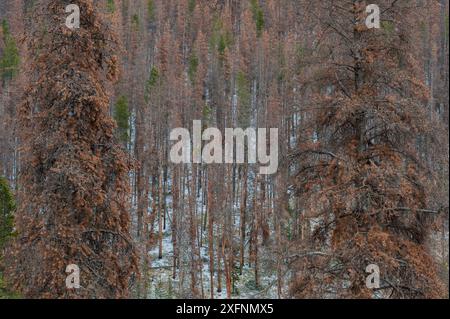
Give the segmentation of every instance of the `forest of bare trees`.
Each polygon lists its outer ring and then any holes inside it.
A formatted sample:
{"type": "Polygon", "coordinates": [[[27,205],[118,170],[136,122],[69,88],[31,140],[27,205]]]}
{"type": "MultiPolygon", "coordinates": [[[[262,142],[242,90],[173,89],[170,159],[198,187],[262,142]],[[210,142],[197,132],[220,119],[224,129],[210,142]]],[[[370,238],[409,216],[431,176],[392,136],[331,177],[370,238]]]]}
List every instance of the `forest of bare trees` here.
{"type": "MultiPolygon", "coordinates": [[[[449,268],[448,138],[449,120],[449,0],[83,0],[0,0],[0,298],[356,298],[448,298],[449,268]],[[208,163],[204,160],[181,164],[171,161],[172,129],[184,128],[191,132],[201,120],[201,129],[214,128],[223,133],[229,128],[278,128],[278,140],[257,138],[268,154],[278,148],[277,172],[261,175],[262,162],[250,160],[252,139],[245,139],[245,162],[208,163]],[[376,4],[380,10],[380,28],[366,26],[367,5],[376,4]],[[68,4],[76,4],[80,10],[79,28],[67,28],[68,4]],[[79,287],[67,287],[68,265],[79,268],[79,287]],[[366,283],[374,268],[380,283],[373,287],[366,283]]],[[[196,148],[192,140],[193,157],[206,143],[204,138],[196,148]]]]}

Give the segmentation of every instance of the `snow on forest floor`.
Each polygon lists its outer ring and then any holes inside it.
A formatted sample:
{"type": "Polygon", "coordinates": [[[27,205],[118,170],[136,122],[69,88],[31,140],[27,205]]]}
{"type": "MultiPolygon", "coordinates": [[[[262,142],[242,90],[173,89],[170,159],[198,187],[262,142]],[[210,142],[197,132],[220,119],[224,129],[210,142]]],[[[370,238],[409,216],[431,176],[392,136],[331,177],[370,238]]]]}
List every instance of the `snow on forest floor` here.
{"type": "MultiPolygon", "coordinates": [[[[164,299],[179,298],[183,297],[177,293],[180,289],[179,274],[177,270],[177,279],[172,279],[173,248],[171,237],[171,232],[168,228],[163,235],[163,258],[159,260],[158,255],[159,249],[157,245],[149,252],[151,267],[149,274],[149,290],[146,298],[155,299],[164,299]]],[[[242,274],[235,283],[236,293],[232,295],[232,298],[242,299],[255,298],[277,298],[276,283],[276,274],[266,274],[262,271],[260,280],[261,282],[259,290],[254,286],[254,272],[246,265],[243,270],[242,274]]],[[[209,262],[208,247],[206,245],[201,248],[201,256],[203,283],[203,291],[205,298],[210,298],[210,281],[209,262]]],[[[226,299],[225,277],[223,277],[222,284],[222,292],[217,292],[214,286],[214,299],[226,299]]],[[[186,281],[185,285],[189,286],[188,280],[189,274],[185,273],[186,281]]],[[[217,285],[217,277],[214,275],[214,284],[217,285]]]]}

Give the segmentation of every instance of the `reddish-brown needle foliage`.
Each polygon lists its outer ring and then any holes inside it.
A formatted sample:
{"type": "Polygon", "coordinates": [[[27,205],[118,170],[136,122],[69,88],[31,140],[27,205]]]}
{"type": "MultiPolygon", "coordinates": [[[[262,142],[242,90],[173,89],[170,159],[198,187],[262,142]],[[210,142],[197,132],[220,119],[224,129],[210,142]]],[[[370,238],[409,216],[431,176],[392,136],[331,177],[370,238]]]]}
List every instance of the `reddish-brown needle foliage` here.
{"type": "Polygon", "coordinates": [[[102,21],[92,0],[70,1],[79,5],[81,12],[81,28],[72,30],[66,27],[64,10],[68,1],[40,1],[34,16],[35,26],[29,31],[27,44],[31,62],[29,73],[30,85],[26,92],[23,104],[20,108],[21,136],[23,143],[19,197],[20,201],[16,221],[18,237],[10,253],[8,276],[18,290],[26,297],[91,298],[114,298],[127,297],[133,274],[136,268],[134,250],[129,234],[129,217],[127,209],[128,173],[130,166],[124,151],[115,140],[113,133],[115,125],[109,114],[109,104],[105,86],[107,81],[116,78],[116,60],[113,34],[102,21]],[[80,267],[81,289],[67,289],[65,284],[66,268],[71,263],[80,267]]]}
{"type": "Polygon", "coordinates": [[[420,156],[420,138],[434,144],[430,129],[439,129],[439,125],[428,120],[426,112],[428,89],[422,81],[413,34],[418,31],[417,21],[422,17],[424,7],[412,6],[404,1],[383,1],[385,26],[380,29],[367,29],[364,23],[365,1],[323,1],[320,6],[306,5],[318,19],[317,32],[323,34],[317,59],[311,63],[313,71],[312,101],[317,109],[308,114],[309,120],[297,150],[291,157],[300,164],[294,178],[298,196],[306,209],[307,233],[300,246],[308,252],[294,254],[294,263],[298,265],[297,279],[291,289],[295,297],[325,297],[337,294],[342,297],[386,297],[409,298],[438,297],[442,292],[432,259],[426,250],[426,239],[431,229],[433,217],[439,212],[428,208],[429,174],[420,156]],[[366,267],[373,263],[380,267],[381,286],[374,290],[366,288],[366,267]]]}

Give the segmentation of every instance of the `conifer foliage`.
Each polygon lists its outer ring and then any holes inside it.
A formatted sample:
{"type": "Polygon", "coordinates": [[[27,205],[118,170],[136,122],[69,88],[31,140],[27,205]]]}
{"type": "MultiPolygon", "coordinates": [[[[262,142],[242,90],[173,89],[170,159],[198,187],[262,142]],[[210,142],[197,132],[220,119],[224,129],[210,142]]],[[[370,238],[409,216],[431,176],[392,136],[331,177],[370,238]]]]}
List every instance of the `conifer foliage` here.
{"type": "Polygon", "coordinates": [[[136,267],[134,249],[129,236],[129,216],[127,212],[128,176],[130,165],[124,151],[113,136],[115,124],[109,114],[109,104],[106,89],[107,81],[115,79],[117,58],[113,52],[115,40],[107,27],[92,0],[67,1],[43,0],[35,4],[33,20],[38,22],[28,32],[28,50],[31,61],[29,70],[30,84],[20,109],[21,136],[24,146],[22,151],[20,201],[17,213],[16,224],[19,235],[9,254],[8,279],[24,296],[46,298],[119,298],[128,296],[136,267]],[[81,10],[80,28],[72,30],[66,27],[64,9],[70,3],[77,3],[81,10]],[[65,282],[67,275],[66,266],[76,264],[80,269],[80,289],[67,289],[65,282]]]}
{"type": "Polygon", "coordinates": [[[449,175],[448,164],[449,0],[0,0],[0,51],[0,177],[0,237],[4,258],[0,258],[0,297],[65,298],[433,298],[448,297],[449,175]],[[277,150],[277,170],[272,174],[261,174],[261,155],[277,150]],[[80,6],[80,29],[68,29],[66,5],[80,6]],[[68,265],[79,266],[81,288],[66,287],[68,265]],[[191,162],[182,164],[172,158],[178,142],[173,139],[177,130],[185,144],[182,152],[191,162]],[[251,133],[258,129],[278,129],[277,141],[251,133]],[[248,135],[227,151],[227,132],[248,135]],[[209,165],[206,157],[208,150],[220,159],[209,165]],[[208,142],[207,132],[216,132],[208,142]]]}
{"type": "Polygon", "coordinates": [[[13,234],[13,215],[15,208],[15,202],[13,196],[6,179],[0,176],[0,262],[2,257],[2,251],[6,244],[13,234]]]}
{"type": "Polygon", "coordinates": [[[384,27],[379,30],[369,30],[364,23],[366,1],[345,1],[324,1],[318,6],[305,1],[305,9],[316,17],[317,32],[322,34],[320,49],[310,62],[313,111],[308,112],[309,121],[302,130],[302,139],[292,157],[300,165],[294,178],[298,196],[304,205],[311,231],[300,245],[307,252],[296,253],[293,257],[299,266],[297,280],[292,287],[293,296],[323,296],[336,293],[341,296],[364,297],[380,296],[402,298],[436,297],[442,291],[425,241],[430,231],[434,217],[439,211],[439,207],[428,207],[432,175],[421,157],[417,136],[434,144],[437,140],[429,137],[441,126],[427,117],[428,87],[422,82],[415,40],[419,31],[417,21],[424,18],[424,9],[433,6],[432,1],[425,1],[422,6],[413,5],[408,1],[383,1],[384,18],[393,28],[384,27]],[[372,264],[380,266],[381,285],[375,291],[366,287],[366,267],[372,264]]]}
{"type": "Polygon", "coordinates": [[[12,79],[15,74],[17,73],[20,59],[18,50],[15,39],[11,34],[8,22],[6,20],[2,20],[0,28],[0,37],[3,37],[0,40],[4,42],[3,54],[0,55],[0,75],[3,82],[12,79]]]}

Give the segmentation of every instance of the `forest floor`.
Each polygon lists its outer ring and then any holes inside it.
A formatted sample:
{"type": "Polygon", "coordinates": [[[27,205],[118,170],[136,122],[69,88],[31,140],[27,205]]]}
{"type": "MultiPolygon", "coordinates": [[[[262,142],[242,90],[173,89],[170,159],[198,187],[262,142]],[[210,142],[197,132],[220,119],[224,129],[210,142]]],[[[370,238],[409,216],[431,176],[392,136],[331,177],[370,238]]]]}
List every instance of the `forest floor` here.
{"type": "MultiPolygon", "coordinates": [[[[179,289],[180,283],[180,277],[178,272],[176,278],[172,279],[173,246],[171,236],[171,230],[167,229],[163,235],[163,258],[159,259],[158,256],[159,251],[157,246],[152,249],[149,253],[151,264],[151,268],[149,274],[149,289],[147,298],[152,299],[183,298],[176,293],[179,289]]],[[[237,275],[235,282],[235,286],[232,298],[246,299],[253,298],[277,298],[277,280],[275,272],[266,272],[261,268],[260,287],[255,287],[254,272],[247,264],[243,267],[242,275],[237,275]]],[[[210,277],[208,247],[206,243],[201,249],[201,256],[202,274],[201,274],[203,285],[202,290],[205,298],[210,298],[210,277]]],[[[214,299],[225,299],[227,296],[224,279],[222,281],[222,290],[220,293],[214,286],[214,299]]],[[[214,284],[217,285],[217,271],[214,277],[214,284]]]]}

